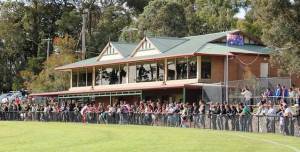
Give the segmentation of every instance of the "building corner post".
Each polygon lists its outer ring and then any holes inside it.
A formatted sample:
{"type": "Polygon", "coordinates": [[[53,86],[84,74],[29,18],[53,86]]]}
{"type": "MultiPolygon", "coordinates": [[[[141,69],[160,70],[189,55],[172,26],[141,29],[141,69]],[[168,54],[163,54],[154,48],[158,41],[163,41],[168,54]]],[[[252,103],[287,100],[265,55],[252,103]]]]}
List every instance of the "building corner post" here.
{"type": "Polygon", "coordinates": [[[200,82],[201,80],[201,56],[197,56],[197,81],[200,82]]]}
{"type": "Polygon", "coordinates": [[[73,74],[71,69],[70,74],[70,88],[72,88],[72,84],[73,74]]]}
{"type": "Polygon", "coordinates": [[[95,67],[93,67],[92,74],[92,89],[94,89],[95,85],[95,67]]]}

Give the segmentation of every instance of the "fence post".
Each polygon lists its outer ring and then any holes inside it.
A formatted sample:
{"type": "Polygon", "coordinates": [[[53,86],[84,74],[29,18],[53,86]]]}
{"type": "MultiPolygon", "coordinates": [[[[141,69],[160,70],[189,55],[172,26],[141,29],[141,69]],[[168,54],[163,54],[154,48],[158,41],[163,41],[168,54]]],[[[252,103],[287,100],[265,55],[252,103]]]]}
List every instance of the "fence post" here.
{"type": "Polygon", "coordinates": [[[260,117],[259,116],[255,116],[257,117],[257,131],[259,134],[260,128],[259,130],[260,126],[260,120],[259,122],[260,117]]]}
{"type": "Polygon", "coordinates": [[[273,125],[272,123],[273,127],[272,129],[274,130],[272,130],[275,135],[276,131],[276,127],[275,122],[276,122],[276,118],[277,117],[273,116],[273,123],[272,121],[273,125]]]}
{"type": "Polygon", "coordinates": [[[289,131],[291,136],[294,136],[294,126],[293,117],[294,116],[290,117],[290,131],[289,131]]]}
{"type": "Polygon", "coordinates": [[[211,119],[211,115],[209,115],[209,120],[210,126],[209,124],[209,129],[211,129],[211,122],[212,124],[211,119]]]}

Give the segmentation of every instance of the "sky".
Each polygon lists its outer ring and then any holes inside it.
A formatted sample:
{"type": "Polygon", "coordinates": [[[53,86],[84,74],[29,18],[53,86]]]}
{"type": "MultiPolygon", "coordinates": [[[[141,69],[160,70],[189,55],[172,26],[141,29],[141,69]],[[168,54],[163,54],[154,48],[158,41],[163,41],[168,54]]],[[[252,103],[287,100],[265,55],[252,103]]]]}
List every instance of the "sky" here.
{"type": "Polygon", "coordinates": [[[233,17],[236,17],[240,19],[244,19],[246,14],[246,13],[245,9],[241,8],[239,9],[239,13],[238,13],[233,17]]]}

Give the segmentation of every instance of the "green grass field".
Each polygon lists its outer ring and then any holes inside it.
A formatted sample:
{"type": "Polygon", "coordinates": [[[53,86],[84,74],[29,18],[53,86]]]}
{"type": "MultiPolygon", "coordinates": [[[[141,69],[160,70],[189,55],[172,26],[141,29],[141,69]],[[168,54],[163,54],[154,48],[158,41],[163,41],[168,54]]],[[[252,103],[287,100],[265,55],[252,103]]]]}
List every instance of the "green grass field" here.
{"type": "Polygon", "coordinates": [[[0,122],[0,152],[62,152],[66,151],[75,152],[96,152],[100,151],[105,152],[222,152],[272,152],[300,152],[300,138],[294,137],[288,137],[280,135],[266,134],[245,133],[221,131],[204,130],[198,129],[172,128],[161,127],[141,126],[100,125],[86,124],[88,125],[69,123],[53,123],[31,122],[0,122]]]}

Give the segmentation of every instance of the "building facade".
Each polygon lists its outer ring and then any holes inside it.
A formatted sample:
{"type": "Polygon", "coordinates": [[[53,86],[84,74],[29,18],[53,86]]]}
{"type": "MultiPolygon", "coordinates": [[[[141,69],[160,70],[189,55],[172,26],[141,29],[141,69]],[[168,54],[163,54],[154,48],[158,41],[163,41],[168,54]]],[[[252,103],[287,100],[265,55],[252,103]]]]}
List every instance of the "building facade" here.
{"type": "Polygon", "coordinates": [[[253,77],[273,77],[277,76],[276,69],[272,69],[269,64],[269,54],[271,50],[263,45],[261,41],[240,31],[236,30],[181,38],[169,37],[145,37],[137,44],[133,44],[118,42],[109,42],[99,55],[95,57],[59,67],[55,70],[69,72],[71,76],[69,90],[55,93],[33,94],[33,96],[57,95],[61,99],[72,99],[76,100],[81,99],[102,102],[106,104],[110,104],[114,101],[121,100],[132,102],[143,100],[155,100],[191,102],[195,102],[203,98],[202,87],[208,85],[219,85],[228,78],[228,81],[249,79],[253,77]],[[236,45],[228,43],[228,35],[237,35],[239,39],[236,45]]]}

